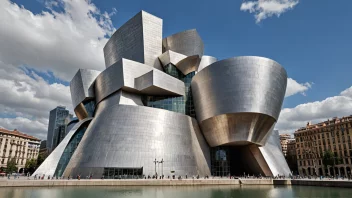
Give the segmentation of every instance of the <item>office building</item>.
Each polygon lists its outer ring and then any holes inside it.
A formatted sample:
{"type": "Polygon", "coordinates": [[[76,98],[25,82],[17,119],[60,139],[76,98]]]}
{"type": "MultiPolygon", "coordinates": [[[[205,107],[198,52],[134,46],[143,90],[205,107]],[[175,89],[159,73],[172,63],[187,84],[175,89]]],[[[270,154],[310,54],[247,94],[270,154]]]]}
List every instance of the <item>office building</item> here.
{"type": "Polygon", "coordinates": [[[48,130],[47,139],[47,144],[46,142],[48,152],[51,152],[61,141],[64,138],[65,134],[65,120],[68,115],[69,117],[69,111],[63,106],[59,106],[54,109],[50,111],[49,120],[48,130]]]}

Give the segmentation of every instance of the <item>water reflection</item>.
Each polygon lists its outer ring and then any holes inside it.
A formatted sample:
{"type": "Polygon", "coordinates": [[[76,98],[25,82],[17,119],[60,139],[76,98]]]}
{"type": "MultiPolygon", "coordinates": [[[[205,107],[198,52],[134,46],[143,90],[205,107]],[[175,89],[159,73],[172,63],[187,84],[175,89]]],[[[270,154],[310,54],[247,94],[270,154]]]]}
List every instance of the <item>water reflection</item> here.
{"type": "Polygon", "coordinates": [[[65,187],[43,188],[20,188],[14,187],[4,188],[0,188],[0,198],[94,198],[113,198],[117,197],[122,198],[177,198],[181,197],[188,198],[228,198],[233,197],[240,198],[244,197],[267,198],[309,198],[313,197],[330,198],[344,198],[350,197],[351,189],[319,187],[295,186],[280,186],[262,185],[260,186],[210,186],[160,187],[145,186],[145,187],[93,187],[65,187]]]}

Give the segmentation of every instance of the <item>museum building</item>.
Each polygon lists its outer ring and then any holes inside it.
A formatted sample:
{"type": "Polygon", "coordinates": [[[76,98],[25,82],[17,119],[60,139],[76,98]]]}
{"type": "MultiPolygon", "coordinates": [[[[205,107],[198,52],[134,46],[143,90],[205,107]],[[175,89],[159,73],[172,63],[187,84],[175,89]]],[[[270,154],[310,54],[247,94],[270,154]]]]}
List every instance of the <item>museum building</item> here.
{"type": "Polygon", "coordinates": [[[289,175],[290,171],[281,150],[280,141],[278,132],[273,130],[280,113],[287,85],[287,74],[284,68],[272,59],[254,56],[242,56],[221,60],[205,55],[203,41],[195,29],[183,31],[164,38],[162,32],[162,20],[142,10],[118,29],[111,37],[103,49],[106,69],[102,71],[79,69],[70,83],[71,98],[75,113],[79,121],[67,134],[61,142],[36,171],[34,175],[44,175],[62,177],[81,175],[81,177],[90,176],[94,178],[138,178],[150,175],[179,175],[222,176],[250,174],[268,176],[289,175]]]}

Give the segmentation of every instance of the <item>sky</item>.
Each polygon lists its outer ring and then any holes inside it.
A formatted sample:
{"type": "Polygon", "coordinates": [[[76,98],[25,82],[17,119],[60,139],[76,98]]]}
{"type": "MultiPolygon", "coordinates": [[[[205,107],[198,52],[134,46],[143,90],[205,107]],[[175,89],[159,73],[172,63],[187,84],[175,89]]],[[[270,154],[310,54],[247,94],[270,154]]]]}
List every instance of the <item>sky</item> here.
{"type": "Polygon", "coordinates": [[[0,127],[19,130],[42,139],[46,139],[49,111],[59,105],[64,105],[73,113],[70,95],[69,82],[79,68],[104,70],[103,47],[111,34],[130,18],[140,11],[144,10],[163,19],[163,37],[185,30],[196,28],[204,43],[206,55],[216,56],[219,60],[236,56],[251,55],[268,57],[280,63],[288,72],[288,86],[280,117],[275,128],[282,133],[292,133],[299,128],[305,126],[308,121],[316,123],[336,116],[340,117],[352,114],[352,67],[350,59],[352,55],[352,11],[351,13],[352,1],[348,0],[331,1],[311,0],[228,0],[217,1],[203,0],[179,0],[175,1],[155,0],[107,0],[103,1],[63,0],[0,0],[0,127]]]}

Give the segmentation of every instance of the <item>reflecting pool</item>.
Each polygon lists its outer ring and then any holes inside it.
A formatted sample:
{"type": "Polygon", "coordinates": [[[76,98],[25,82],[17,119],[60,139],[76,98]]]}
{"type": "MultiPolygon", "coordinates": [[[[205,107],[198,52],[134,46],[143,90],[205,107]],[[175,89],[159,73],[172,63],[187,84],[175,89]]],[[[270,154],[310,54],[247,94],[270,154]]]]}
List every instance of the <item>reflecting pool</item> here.
{"type": "Polygon", "coordinates": [[[140,187],[142,186],[134,187],[54,187],[50,188],[10,187],[0,188],[0,198],[97,198],[151,198],[178,198],[182,197],[187,198],[258,198],[312,198],[316,197],[323,198],[348,198],[352,197],[352,189],[340,188],[319,187],[297,186],[276,186],[262,185],[260,186],[203,186],[171,187],[140,187]]]}

